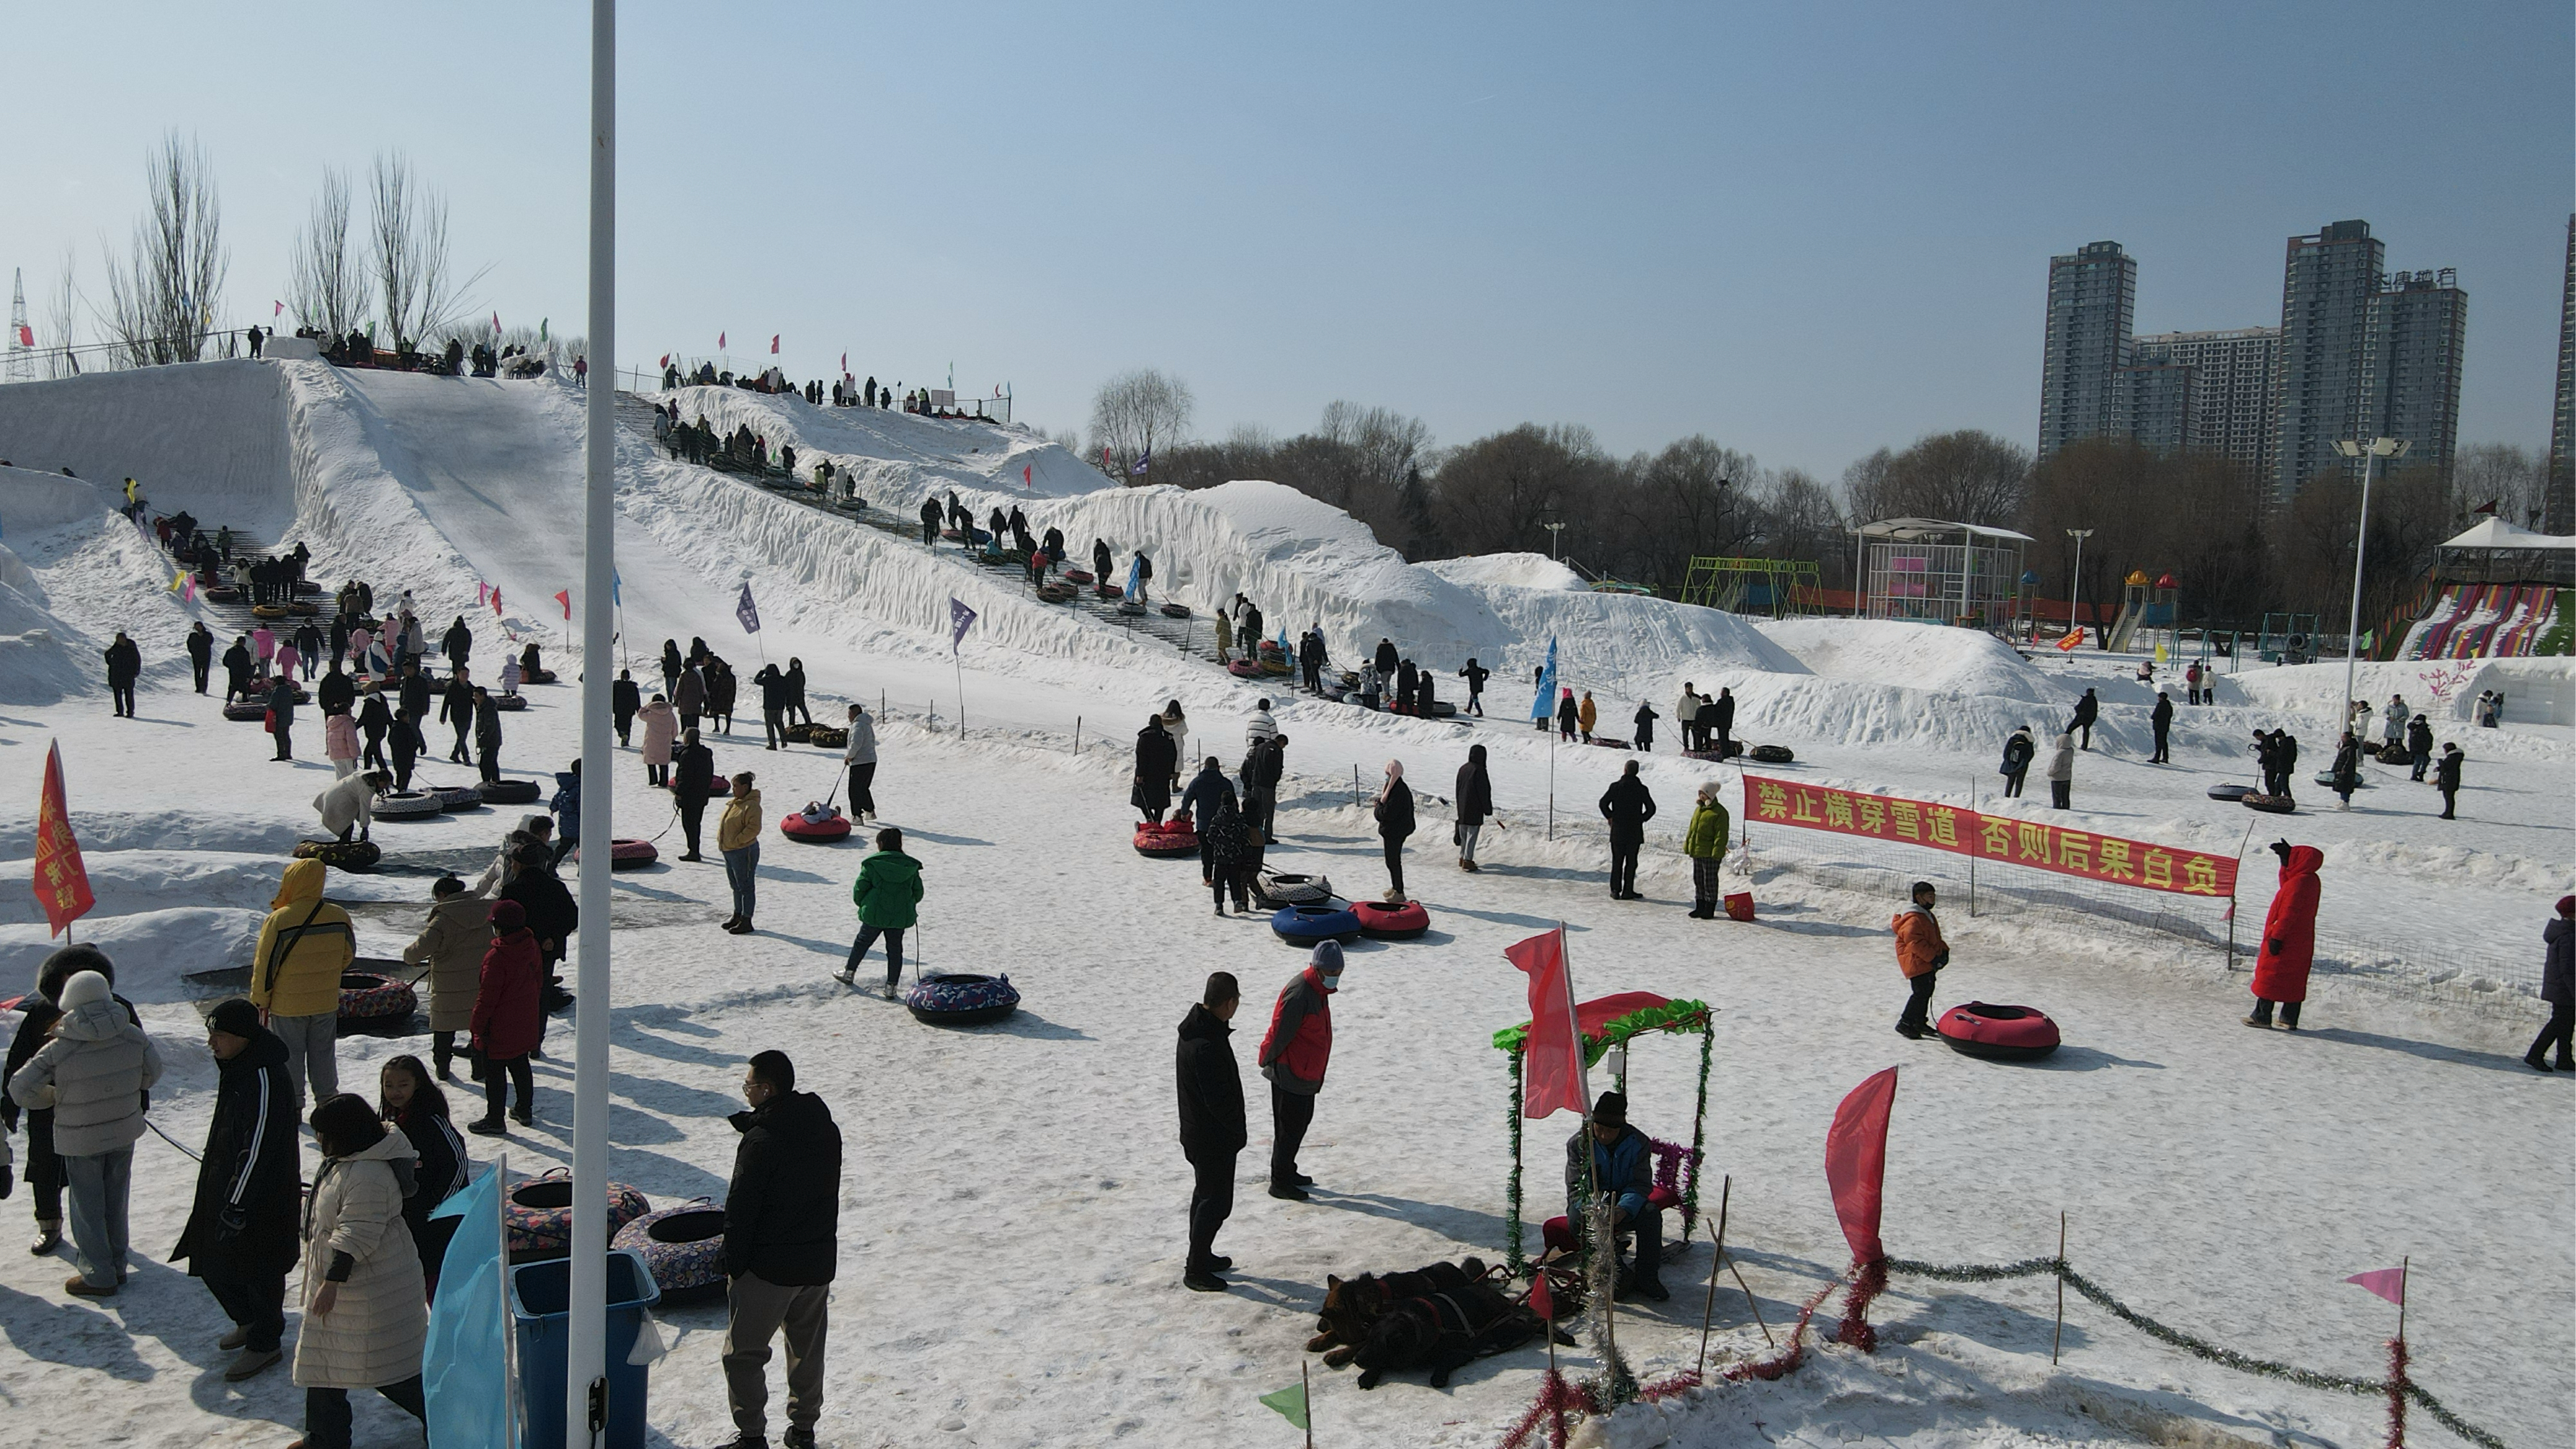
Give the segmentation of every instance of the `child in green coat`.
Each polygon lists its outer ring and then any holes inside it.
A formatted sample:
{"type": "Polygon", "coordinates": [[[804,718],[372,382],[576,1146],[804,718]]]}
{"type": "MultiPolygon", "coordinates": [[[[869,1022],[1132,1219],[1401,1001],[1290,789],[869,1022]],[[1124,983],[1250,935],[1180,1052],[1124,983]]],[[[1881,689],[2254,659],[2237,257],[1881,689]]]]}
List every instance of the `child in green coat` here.
{"type": "Polygon", "coordinates": [[[916,907],[923,894],[919,861],[902,853],[902,832],[892,826],[877,832],[877,851],[863,862],[852,891],[860,926],[845,967],[835,978],[850,986],[866,953],[881,935],[885,938],[887,965],[884,995],[892,1001],[902,972],[904,932],[916,924],[916,907]]]}
{"type": "Polygon", "coordinates": [[[1714,919],[1721,898],[1721,865],[1729,840],[1731,818],[1719,799],[1721,786],[1712,781],[1701,786],[1683,846],[1692,863],[1695,902],[1689,915],[1698,919],[1714,919]]]}

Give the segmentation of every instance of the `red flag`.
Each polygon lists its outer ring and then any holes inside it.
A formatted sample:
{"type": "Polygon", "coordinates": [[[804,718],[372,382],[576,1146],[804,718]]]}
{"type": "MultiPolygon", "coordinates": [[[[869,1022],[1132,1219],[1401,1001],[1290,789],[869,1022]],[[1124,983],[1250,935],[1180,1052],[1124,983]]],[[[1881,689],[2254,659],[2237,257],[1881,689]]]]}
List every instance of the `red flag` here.
{"type": "Polygon", "coordinates": [[[666,353],[661,356],[658,366],[667,367],[670,365],[670,354],[666,353]]]}
{"type": "Polygon", "coordinates": [[[95,906],[95,896],[88,881],[77,841],[69,822],[64,781],[58,744],[50,745],[41,789],[31,885],[49,920],[52,935],[62,935],[72,922],[95,906]]]}
{"type": "Polygon", "coordinates": [[[1898,1069],[1892,1066],[1866,1079],[1846,1096],[1838,1108],[1826,1140],[1826,1169],[1836,1212],[1857,1264],[1869,1264],[1885,1257],[1880,1231],[1887,1134],[1898,1069]]]}
{"type": "Polygon", "coordinates": [[[2084,634],[2083,626],[2078,625],[2058,640],[2056,646],[2061,651],[2070,653],[2082,645],[2084,634]]]}
{"type": "Polygon", "coordinates": [[[1033,466],[1024,464],[1024,487],[1033,487],[1033,466]]]}
{"type": "Polygon", "coordinates": [[[501,591],[498,586],[492,586],[490,594],[491,604],[497,617],[503,613],[501,591]]]}
{"type": "Polygon", "coordinates": [[[1561,1109],[1587,1113],[1589,1101],[1582,1037],[1577,1022],[1563,927],[1506,947],[1505,957],[1527,975],[1531,1024],[1524,1045],[1524,1090],[1522,1116],[1542,1119],[1561,1109]]]}
{"type": "Polygon", "coordinates": [[[2362,1287],[2387,1301],[2403,1306],[2406,1269],[2402,1268],[2375,1270],[2348,1277],[2344,1282],[2362,1287]]]}
{"type": "Polygon", "coordinates": [[[769,350],[772,355],[778,355],[780,348],[780,334],[773,334],[771,345],[769,350]]]}
{"type": "Polygon", "coordinates": [[[720,330],[719,339],[719,349],[722,350],[726,345],[726,333],[720,330]]]}
{"type": "Polygon", "coordinates": [[[568,589],[559,592],[554,596],[562,607],[564,617],[568,622],[571,617],[571,601],[568,589]]]}
{"type": "Polygon", "coordinates": [[[32,329],[29,325],[21,323],[18,328],[19,342],[22,347],[28,347],[32,348],[35,344],[32,329]]]}
{"type": "Polygon", "coordinates": [[[840,370],[846,375],[848,370],[847,365],[847,355],[845,351],[840,358],[840,370]]]}
{"type": "Polygon", "coordinates": [[[1539,1271],[1527,1298],[1528,1307],[1544,1320],[1552,1323],[1555,1315],[1555,1307],[1545,1271],[1539,1271]]]}
{"type": "Polygon", "coordinates": [[[2472,510],[2473,513],[2491,516],[2496,516],[2501,499],[2491,499],[2472,510]]]}

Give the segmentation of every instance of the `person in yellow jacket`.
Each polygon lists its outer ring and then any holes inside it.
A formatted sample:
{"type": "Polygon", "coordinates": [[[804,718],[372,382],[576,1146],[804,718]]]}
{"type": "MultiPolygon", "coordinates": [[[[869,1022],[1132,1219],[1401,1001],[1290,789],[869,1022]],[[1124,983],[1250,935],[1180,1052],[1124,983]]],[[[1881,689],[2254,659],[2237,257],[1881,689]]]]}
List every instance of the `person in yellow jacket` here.
{"type": "Polygon", "coordinates": [[[1911,887],[1912,906],[1892,919],[1898,965],[1910,984],[1910,997],[1894,1030],[1910,1039],[1919,1039],[1929,1033],[1928,1012],[1938,972],[1949,963],[1950,953],[1934,912],[1937,894],[1931,882],[1919,881],[1911,887]]]}
{"type": "Polygon", "coordinates": [[[753,787],[754,773],[746,771],[732,776],[731,800],[719,821],[718,842],[733,895],[734,913],[722,927],[732,934],[747,934],[753,930],[756,875],[763,818],[760,793],[753,787]]]}
{"type": "Polygon", "coordinates": [[[1578,722],[1582,740],[1587,743],[1591,742],[1598,715],[1598,709],[1590,691],[1586,689],[1582,695],[1578,712],[1578,722]]]}
{"type": "Polygon", "coordinates": [[[321,860],[294,860],[286,868],[271,911],[262,924],[253,956],[250,1001],[262,1011],[265,1025],[287,1044],[287,1069],[296,1086],[300,1113],[309,1086],[312,1100],[337,1094],[336,1035],[341,973],[355,960],[354,932],[347,912],[323,899],[326,868],[321,860]]]}

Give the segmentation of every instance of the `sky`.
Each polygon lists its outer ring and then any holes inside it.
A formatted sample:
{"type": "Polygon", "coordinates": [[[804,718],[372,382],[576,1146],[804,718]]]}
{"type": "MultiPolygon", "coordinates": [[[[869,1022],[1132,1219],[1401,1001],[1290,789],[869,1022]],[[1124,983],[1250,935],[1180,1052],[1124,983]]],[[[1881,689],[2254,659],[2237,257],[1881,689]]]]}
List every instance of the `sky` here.
{"type": "MultiPolygon", "coordinates": [[[[1446,445],[1526,422],[1583,424],[1619,454],[1694,434],[1829,478],[1869,450],[1964,426],[2035,442],[2047,258],[2107,238],[2139,257],[2138,331],[2277,325],[2284,238],[2362,217],[2400,270],[2453,266],[2471,300],[2460,438],[2541,448],[2548,438],[2568,216],[2576,200],[2576,22],[2565,2],[2432,7],[2381,4],[1159,5],[1093,0],[1082,5],[627,4],[620,15],[619,362],[714,352],[757,365],[774,333],[791,377],[852,374],[981,394],[1008,385],[1022,422],[1078,428],[1105,377],[1155,365],[1193,387],[1198,434],[1303,430],[1337,397],[1420,416],[1446,445]]],[[[142,206],[145,154],[174,127],[213,157],[230,254],[225,320],[266,322],[321,173],[397,148],[449,201],[455,263],[480,281],[474,312],[579,333],[586,292],[588,6],[564,4],[182,6],[100,3],[14,9],[11,143],[0,147],[0,265],[21,268],[40,329],[68,252],[82,293],[103,301],[102,245],[122,247],[142,206]]]]}

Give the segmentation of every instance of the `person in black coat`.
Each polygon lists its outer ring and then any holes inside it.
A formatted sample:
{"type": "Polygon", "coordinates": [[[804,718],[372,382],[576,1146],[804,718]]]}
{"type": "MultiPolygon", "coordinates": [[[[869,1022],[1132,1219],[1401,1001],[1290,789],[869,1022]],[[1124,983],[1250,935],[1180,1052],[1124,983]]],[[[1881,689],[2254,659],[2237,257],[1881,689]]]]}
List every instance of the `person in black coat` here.
{"type": "Polygon", "coordinates": [[[224,702],[228,706],[237,699],[248,703],[252,697],[252,686],[255,675],[255,662],[248,644],[247,636],[237,636],[234,643],[221,658],[228,675],[228,687],[224,702]]]}
{"type": "Polygon", "coordinates": [[[723,1263],[729,1282],[727,1328],[720,1359],[740,1445],[766,1443],[767,1368],[772,1338],[785,1331],[788,1445],[810,1445],[822,1408],[829,1291],[837,1261],[837,1211],[841,1195],[842,1139],[828,1109],[816,1096],[794,1091],[795,1069],[786,1054],[771,1049],[751,1057],[741,1089],[750,1108],[727,1119],[741,1136],[724,1206],[723,1263]]]}
{"type": "Polygon", "coordinates": [[[1654,736],[1654,722],[1659,716],[1651,707],[1649,702],[1641,702],[1633,718],[1633,743],[1640,752],[1652,752],[1654,736]]]}
{"type": "Polygon", "coordinates": [[[2559,898],[2555,917],[2543,928],[2545,954],[2540,998],[2551,1007],[2551,1015],[2523,1059],[2535,1070],[2553,1070],[2543,1051],[2555,1043],[2554,1071],[2576,1071],[2576,894],[2559,898]]]}
{"type": "Polygon", "coordinates": [[[284,1042],[262,1025],[252,1003],[238,997],[218,1004],[207,1018],[209,1048],[217,1061],[218,1081],[191,1212],[171,1260],[185,1259],[235,1325],[220,1346],[242,1350],[224,1377],[245,1380],[279,1361],[286,1275],[299,1261],[301,1199],[297,1097],[284,1042]]]}
{"type": "Polygon", "coordinates": [[[472,646],[472,633],[460,614],[456,616],[450,627],[442,636],[442,651],[450,661],[452,672],[465,666],[469,660],[472,646]]]}
{"type": "Polygon", "coordinates": [[[1401,904],[1408,900],[1404,886],[1402,856],[1404,843],[1416,827],[1413,795],[1403,777],[1403,767],[1400,761],[1391,760],[1387,762],[1385,781],[1373,807],[1390,880],[1390,887],[1383,898],[1390,903],[1401,904]]]}
{"type": "Polygon", "coordinates": [[[1171,805],[1170,782],[1177,769],[1177,742],[1164,727],[1159,716],[1149,716],[1147,724],[1138,734],[1135,750],[1135,771],[1131,789],[1131,803],[1150,823],[1161,824],[1171,805]]]}
{"type": "Polygon", "coordinates": [[[2095,689],[2088,687],[2073,709],[2072,725],[2081,733],[2080,748],[2090,751],[2090,730],[2098,718],[2099,704],[2095,689]]]}
{"type": "Polygon", "coordinates": [[[790,722],[812,725],[812,718],[807,701],[807,675],[800,658],[791,657],[785,676],[788,688],[787,712],[790,722]]]}
{"type": "Polygon", "coordinates": [[[790,691],[785,675],[775,664],[768,664],[755,674],[752,682],[760,688],[767,750],[777,750],[784,735],[785,717],[790,691]]]}
{"type": "Polygon", "coordinates": [[[2005,798],[2016,798],[2022,794],[2027,771],[2035,758],[2036,744],[2028,726],[2018,727],[2008,740],[2003,753],[1999,771],[2005,780],[2005,798]]]}
{"type": "Polygon", "coordinates": [[[2447,820],[2455,819],[2456,794],[2461,787],[2465,756],[2456,743],[2445,743],[2443,753],[2435,767],[2435,782],[2443,800],[2444,808],[2439,818],[2447,820]]]}
{"type": "Polygon", "coordinates": [[[714,763],[711,750],[702,744],[697,729],[684,730],[681,743],[674,753],[672,763],[672,790],[683,829],[686,848],[681,860],[695,862],[703,859],[700,849],[702,817],[713,787],[714,763]]]}
{"type": "Polygon", "coordinates": [[[1611,892],[1614,899],[1633,900],[1643,898],[1635,889],[1635,876],[1642,847],[1645,823],[1653,818],[1658,807],[1639,775],[1639,763],[1633,760],[1626,763],[1623,773],[1603,794],[1598,807],[1610,826],[1611,870],[1611,892]]]}
{"type": "Polygon", "coordinates": [[[394,725],[394,716],[383,693],[379,691],[367,694],[364,705],[357,710],[357,723],[364,739],[361,764],[368,768],[377,769],[389,768],[383,748],[385,736],[394,725]]]}
{"type": "Polygon", "coordinates": [[[480,779],[487,784],[499,781],[499,753],[504,741],[499,708],[485,688],[478,686],[472,689],[473,729],[477,765],[480,779]]]}
{"type": "Polygon", "coordinates": [[[468,743],[473,730],[477,691],[461,668],[451,672],[450,682],[442,693],[439,714],[440,721],[451,725],[454,735],[449,761],[453,763],[472,763],[468,754],[468,743]]]}
{"type": "MultiPolygon", "coordinates": [[[[388,733],[396,791],[408,791],[411,775],[423,743],[416,719],[409,708],[405,707],[394,712],[388,733]]],[[[371,703],[381,705],[381,696],[371,696],[371,703]]]]}
{"type": "Polygon", "coordinates": [[[1579,727],[1579,712],[1572,691],[1568,689],[1562,691],[1556,714],[1556,718],[1561,738],[1566,741],[1575,740],[1579,727]]]}
{"type": "Polygon", "coordinates": [[[1190,816],[1199,841],[1203,884],[1215,884],[1215,865],[1213,849],[1213,826],[1222,801],[1225,807],[1238,807],[1235,786],[1226,779],[1219,758],[1210,754],[1185,790],[1178,807],[1190,816]]]}
{"type": "Polygon", "coordinates": [[[2150,763],[2169,763],[2169,735],[2174,709],[2168,693],[2159,690],[2156,704],[2152,709],[2150,718],[2153,735],[2153,751],[2150,763]]]}
{"type": "Polygon", "coordinates": [[[271,717],[270,727],[275,748],[274,761],[292,761],[291,731],[296,703],[297,684],[281,674],[276,680],[269,693],[267,704],[271,717]]]}
{"type": "Polygon", "coordinates": [[[1231,1213],[1237,1157],[1248,1141],[1245,1103],[1237,1063],[1228,1039],[1240,999],[1239,985],[1233,974],[1220,971],[1208,976],[1200,1003],[1194,1005],[1178,1028],[1176,1075],[1180,1143],[1193,1171],[1184,1285],[1196,1291],[1223,1291],[1226,1285],[1218,1275],[1232,1266],[1231,1259],[1214,1253],[1214,1239],[1231,1213]]]}
{"type": "Polygon", "coordinates": [[[1722,759],[1733,753],[1731,736],[1736,707],[1729,687],[1721,686],[1716,699],[1708,705],[1715,713],[1714,725],[1717,749],[1722,759]]]}
{"type": "Polygon", "coordinates": [[[632,678],[630,669],[622,669],[612,687],[612,702],[613,724],[621,748],[629,746],[633,719],[642,707],[640,687],[632,678]]]}
{"type": "Polygon", "coordinates": [[[1105,540],[1096,537],[1093,549],[1093,560],[1096,583],[1103,584],[1112,582],[1111,577],[1113,562],[1112,550],[1105,540]]]}
{"type": "Polygon", "coordinates": [[[685,667],[675,639],[666,638],[661,655],[660,666],[665,682],[664,697],[669,698],[675,696],[677,680],[685,667]]]}
{"type": "Polygon", "coordinates": [[[1486,681],[1490,677],[1491,671],[1484,669],[1475,657],[1471,657],[1464,668],[1456,673],[1467,681],[1468,699],[1463,711],[1482,717],[1481,694],[1486,681]]]}
{"type": "Polygon", "coordinates": [[[134,714],[134,689],[141,667],[138,648],[125,631],[119,630],[113,641],[103,652],[114,712],[117,717],[132,718],[134,714]]]}
{"type": "Polygon", "coordinates": [[[356,694],[354,679],[342,670],[341,660],[334,656],[328,662],[328,670],[315,685],[314,697],[323,717],[352,713],[356,694]]]}
{"type": "Polygon", "coordinates": [[[427,1294],[434,1298],[447,1247],[460,1219],[431,1217],[430,1212],[468,1184],[471,1158],[451,1118],[449,1103],[425,1064],[407,1053],[390,1059],[380,1073],[379,1115],[390,1130],[400,1131],[415,1153],[412,1191],[405,1199],[402,1211],[421,1261],[427,1294]]]}
{"type": "Polygon", "coordinates": [[[207,694],[213,653],[214,637],[201,620],[193,623],[185,641],[185,647],[192,664],[195,692],[201,695],[207,694]]]}
{"type": "Polygon", "coordinates": [[[1398,652],[1390,639],[1382,637],[1374,652],[1373,661],[1379,673],[1383,676],[1392,676],[1396,671],[1398,663],[1398,652]]]}
{"type": "Polygon", "coordinates": [[[570,935],[578,928],[579,914],[577,902],[562,881],[553,872],[554,853],[546,844],[533,842],[521,846],[513,858],[516,868],[497,894],[497,899],[517,901],[524,910],[524,923],[538,943],[543,958],[551,969],[565,959],[570,935]]]}
{"type": "Polygon", "coordinates": [[[2419,712],[2409,720],[2406,730],[2406,741],[2411,763],[2411,781],[2420,782],[2424,780],[2433,752],[2433,733],[2426,714],[2419,712]]]}

